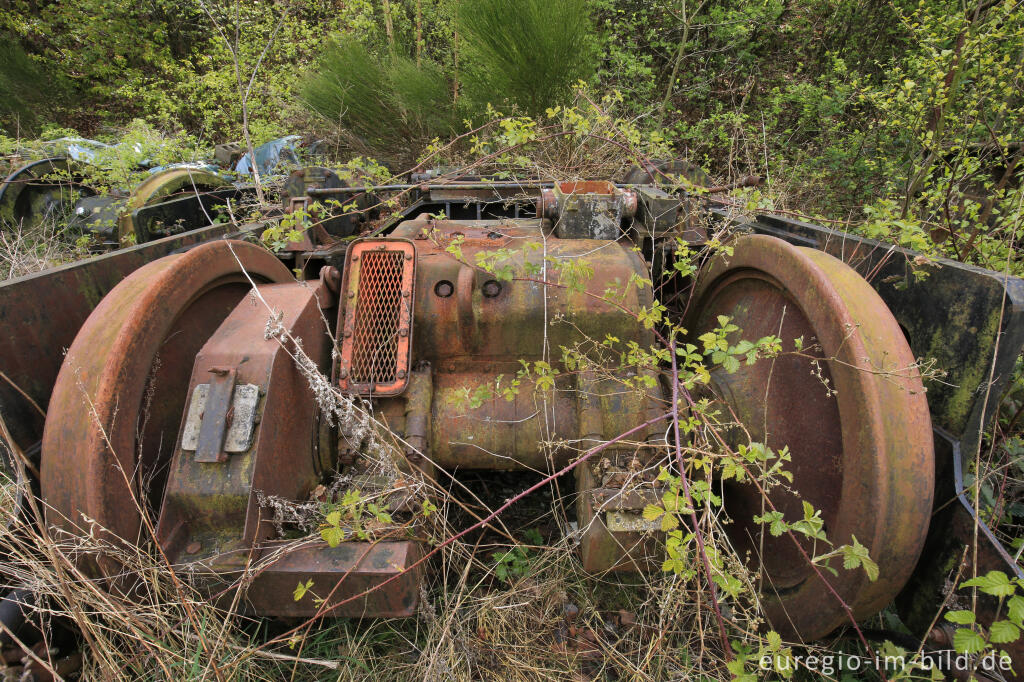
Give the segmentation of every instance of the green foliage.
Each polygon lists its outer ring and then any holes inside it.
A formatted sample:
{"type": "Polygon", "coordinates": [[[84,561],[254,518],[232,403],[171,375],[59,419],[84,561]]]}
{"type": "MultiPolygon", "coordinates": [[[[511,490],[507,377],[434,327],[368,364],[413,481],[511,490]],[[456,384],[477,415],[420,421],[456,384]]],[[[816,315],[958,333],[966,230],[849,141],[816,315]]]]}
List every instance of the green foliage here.
{"type": "Polygon", "coordinates": [[[596,44],[589,0],[478,0],[460,4],[456,17],[460,49],[464,50],[466,62],[465,76],[467,96],[480,104],[513,105],[521,111],[535,117],[544,113],[547,108],[564,102],[576,81],[588,79],[593,72],[596,44]]]}
{"type": "Polygon", "coordinates": [[[0,129],[5,129],[18,136],[38,132],[39,123],[46,120],[46,108],[59,99],[60,93],[55,83],[44,71],[24,50],[16,38],[0,33],[0,93],[4,93],[0,100],[0,129]]]}
{"type": "MultiPolygon", "coordinates": [[[[536,554],[537,550],[521,545],[517,545],[504,552],[495,552],[491,555],[494,562],[494,574],[501,583],[510,583],[528,574],[532,560],[536,554]]],[[[543,545],[543,538],[537,529],[531,528],[525,532],[526,540],[532,545],[543,545]]]]}
{"type": "Polygon", "coordinates": [[[408,153],[411,145],[422,144],[434,137],[451,134],[454,126],[454,111],[444,78],[436,65],[428,62],[418,66],[413,60],[393,54],[385,58],[377,58],[360,42],[350,37],[334,41],[325,51],[316,71],[303,86],[302,97],[309,107],[326,119],[340,124],[362,140],[366,147],[394,153],[396,145],[403,145],[408,153]]]}
{"type": "Polygon", "coordinates": [[[241,4],[224,0],[154,0],[145,4],[122,0],[85,0],[73,3],[38,3],[27,0],[12,0],[0,18],[0,31],[8,32],[30,47],[29,56],[59,86],[67,84],[68,95],[55,101],[51,92],[46,92],[45,105],[36,110],[42,124],[53,120],[92,136],[104,125],[121,125],[134,118],[142,118],[165,129],[183,128],[216,142],[240,138],[242,118],[240,94],[234,68],[236,55],[244,86],[259,64],[258,75],[249,98],[249,117],[256,144],[282,133],[282,122],[294,109],[290,106],[298,65],[310,62],[333,30],[348,29],[347,16],[339,14],[329,0],[310,0],[286,5],[270,0],[241,4]]]}
{"type": "Polygon", "coordinates": [[[363,541],[371,539],[374,526],[386,526],[392,524],[393,520],[385,505],[365,499],[359,490],[351,489],[346,491],[342,499],[327,512],[320,530],[321,537],[330,547],[337,547],[341,542],[353,537],[363,541]]]}
{"type": "Polygon", "coordinates": [[[953,646],[959,653],[978,654],[987,651],[997,651],[1000,645],[1016,642],[1021,637],[1021,631],[1024,627],[1024,581],[1008,577],[1003,571],[993,570],[986,574],[961,582],[960,589],[975,588],[984,594],[998,599],[1000,608],[1004,617],[996,620],[989,626],[987,635],[976,623],[976,614],[967,609],[951,610],[945,613],[945,620],[960,626],[954,633],[953,646]]]}

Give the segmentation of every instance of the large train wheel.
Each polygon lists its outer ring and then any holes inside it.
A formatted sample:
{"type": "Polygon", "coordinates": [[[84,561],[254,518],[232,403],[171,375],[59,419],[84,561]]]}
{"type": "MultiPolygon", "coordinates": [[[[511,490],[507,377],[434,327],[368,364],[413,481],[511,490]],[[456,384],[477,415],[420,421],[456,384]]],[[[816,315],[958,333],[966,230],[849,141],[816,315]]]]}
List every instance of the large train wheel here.
{"type": "Polygon", "coordinates": [[[79,198],[95,194],[72,173],[68,159],[58,157],[32,162],[14,170],[0,185],[0,225],[32,227],[50,218],[62,224],[79,198]]]}
{"type": "MultiPolygon", "coordinates": [[[[270,253],[254,245],[236,241],[216,241],[151,262],[128,276],[102,300],[86,321],[68,351],[50,399],[42,444],[41,492],[48,505],[47,522],[76,534],[87,533],[87,518],[132,544],[146,538],[140,537],[141,517],[135,501],[158,510],[168,463],[175,447],[195,356],[216,329],[252,287],[246,274],[258,283],[288,281],[290,271],[270,253]]],[[[99,569],[109,574],[117,570],[117,565],[99,556],[99,569]]]]}
{"type": "Polygon", "coordinates": [[[128,239],[134,239],[140,243],[153,238],[154,225],[136,225],[132,219],[132,212],[138,209],[193,194],[201,194],[230,186],[230,182],[224,178],[209,171],[194,168],[181,167],[162,170],[151,175],[133,189],[118,219],[118,238],[123,243],[128,239]]]}
{"type": "MultiPolygon", "coordinates": [[[[922,548],[931,514],[934,478],[932,434],[928,406],[913,355],[897,322],[872,287],[846,264],[816,249],[796,247],[773,237],[747,236],[734,241],[734,255],[715,257],[699,279],[687,327],[694,338],[719,326],[718,316],[725,315],[742,330],[731,335],[731,343],[777,334],[783,341],[783,354],[774,359],[764,359],[730,374],[720,369],[713,372],[712,386],[726,415],[733,413],[753,442],[765,442],[776,450],[788,445],[794,479],[790,489],[774,488],[768,497],[789,522],[803,518],[801,499],[821,510],[828,538],[836,547],[858,539],[881,569],[877,581],[870,581],[863,569],[844,570],[841,561],[831,561],[839,576],[821,572],[859,619],[882,609],[906,582],[922,548]],[[797,338],[802,339],[803,352],[795,353],[797,338]]],[[[804,559],[790,535],[774,537],[752,518],[768,510],[760,493],[750,484],[725,483],[722,490],[726,512],[733,522],[726,527],[734,547],[760,567],[761,600],[774,629],[807,640],[822,637],[848,620],[843,607],[804,559]]],[[[809,556],[825,554],[828,546],[802,543],[809,556]]],[[[739,441],[742,430],[734,429],[733,439],[739,441]]]]}

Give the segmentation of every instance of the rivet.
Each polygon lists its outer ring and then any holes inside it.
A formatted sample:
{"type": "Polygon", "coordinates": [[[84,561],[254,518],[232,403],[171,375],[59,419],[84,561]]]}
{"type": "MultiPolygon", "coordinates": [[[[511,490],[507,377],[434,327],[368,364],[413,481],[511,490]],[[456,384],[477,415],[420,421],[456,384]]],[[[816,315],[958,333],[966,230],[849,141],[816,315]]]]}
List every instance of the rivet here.
{"type": "Polygon", "coordinates": [[[455,370],[455,364],[453,363],[449,363],[446,368],[448,372],[454,372],[455,370]]]}
{"type": "Polygon", "coordinates": [[[355,293],[354,291],[350,291],[348,294],[348,298],[353,298],[355,297],[355,293]]]}
{"type": "Polygon", "coordinates": [[[358,255],[354,255],[351,259],[352,262],[358,262],[359,258],[359,256],[358,255]]]}
{"type": "Polygon", "coordinates": [[[186,553],[191,555],[195,554],[199,552],[201,548],[201,542],[195,541],[186,546],[185,551],[186,553]]]}
{"type": "Polygon", "coordinates": [[[343,379],[348,377],[348,371],[344,369],[339,370],[339,377],[343,379]]]}
{"type": "Polygon", "coordinates": [[[403,291],[402,294],[404,298],[408,298],[411,296],[411,292],[407,290],[405,291],[403,291]]]}
{"type": "Polygon", "coordinates": [[[403,379],[406,375],[406,371],[404,370],[398,370],[396,374],[399,379],[403,379]]]}
{"type": "Polygon", "coordinates": [[[346,337],[350,337],[352,336],[352,332],[351,330],[347,330],[344,332],[344,336],[346,337]]]}
{"type": "Polygon", "coordinates": [[[409,333],[407,328],[401,328],[399,331],[399,336],[404,337],[408,336],[408,332],[409,333]]]}
{"type": "Polygon", "coordinates": [[[411,253],[406,253],[405,256],[405,260],[412,260],[413,257],[411,253]]]}

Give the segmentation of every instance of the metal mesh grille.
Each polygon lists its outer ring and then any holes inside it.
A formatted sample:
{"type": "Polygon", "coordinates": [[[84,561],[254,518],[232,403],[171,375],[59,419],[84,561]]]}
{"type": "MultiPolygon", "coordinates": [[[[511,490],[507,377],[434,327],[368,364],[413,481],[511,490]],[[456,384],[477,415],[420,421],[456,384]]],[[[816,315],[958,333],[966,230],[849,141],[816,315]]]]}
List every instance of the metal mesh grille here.
{"type": "Polygon", "coordinates": [[[398,343],[404,255],[401,251],[391,250],[363,252],[359,269],[358,286],[358,301],[355,314],[350,379],[353,383],[366,384],[389,383],[395,381],[398,361],[398,343]]]}

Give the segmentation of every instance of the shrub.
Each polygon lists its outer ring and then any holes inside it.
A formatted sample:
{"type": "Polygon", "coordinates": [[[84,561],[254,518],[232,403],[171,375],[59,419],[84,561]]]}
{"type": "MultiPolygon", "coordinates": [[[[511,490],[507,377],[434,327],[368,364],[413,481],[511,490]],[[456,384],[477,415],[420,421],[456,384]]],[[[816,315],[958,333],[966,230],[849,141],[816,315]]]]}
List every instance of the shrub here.
{"type": "Polygon", "coordinates": [[[377,59],[360,43],[353,39],[336,40],[326,49],[316,72],[303,87],[301,96],[310,108],[325,118],[346,128],[366,147],[392,154],[410,150],[414,143],[422,143],[436,136],[450,134],[454,128],[453,104],[448,94],[445,80],[438,66],[426,60],[418,66],[413,60],[395,55],[377,59]]]}
{"type": "Polygon", "coordinates": [[[464,50],[466,67],[464,78],[467,95],[478,104],[513,104],[524,113],[535,116],[543,114],[546,108],[565,101],[573,84],[594,74],[597,45],[588,0],[479,0],[459,4],[456,21],[460,49],[464,50]]]}

